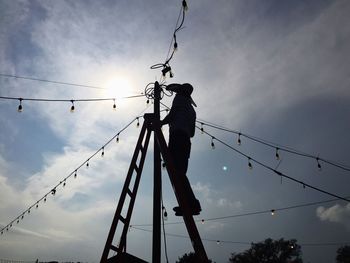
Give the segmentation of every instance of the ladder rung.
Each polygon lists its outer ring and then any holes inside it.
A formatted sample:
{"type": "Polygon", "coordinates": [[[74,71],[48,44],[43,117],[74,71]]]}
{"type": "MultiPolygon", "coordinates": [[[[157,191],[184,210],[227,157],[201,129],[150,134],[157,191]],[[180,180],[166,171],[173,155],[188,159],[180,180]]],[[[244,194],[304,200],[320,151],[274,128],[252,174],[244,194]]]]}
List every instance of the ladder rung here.
{"type": "Polygon", "coordinates": [[[125,218],[120,215],[119,218],[120,221],[125,224],[126,221],[125,218]]]}
{"type": "Polygon", "coordinates": [[[130,189],[127,189],[127,192],[131,198],[133,195],[133,194],[130,189]]]}
{"type": "Polygon", "coordinates": [[[139,172],[139,168],[135,163],[134,170],[138,173],[139,172]]]}
{"type": "Polygon", "coordinates": [[[118,252],[118,248],[115,246],[111,244],[110,247],[110,249],[116,252],[118,252]]]}

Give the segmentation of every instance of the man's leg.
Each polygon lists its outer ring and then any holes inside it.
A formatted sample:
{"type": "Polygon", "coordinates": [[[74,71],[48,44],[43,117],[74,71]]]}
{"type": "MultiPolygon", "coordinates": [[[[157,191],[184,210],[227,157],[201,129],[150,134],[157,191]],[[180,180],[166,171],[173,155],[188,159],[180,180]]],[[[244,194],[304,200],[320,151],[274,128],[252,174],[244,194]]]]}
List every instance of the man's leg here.
{"type": "MultiPolygon", "coordinates": [[[[190,139],[186,134],[179,132],[181,133],[174,133],[170,135],[169,142],[169,148],[174,161],[175,168],[182,184],[186,198],[187,199],[192,211],[192,214],[197,215],[200,213],[201,209],[199,201],[196,199],[189,181],[186,175],[187,170],[188,166],[188,160],[190,155],[191,145],[190,139]]],[[[182,212],[179,207],[175,207],[174,210],[177,215],[181,216],[182,212]]]]}

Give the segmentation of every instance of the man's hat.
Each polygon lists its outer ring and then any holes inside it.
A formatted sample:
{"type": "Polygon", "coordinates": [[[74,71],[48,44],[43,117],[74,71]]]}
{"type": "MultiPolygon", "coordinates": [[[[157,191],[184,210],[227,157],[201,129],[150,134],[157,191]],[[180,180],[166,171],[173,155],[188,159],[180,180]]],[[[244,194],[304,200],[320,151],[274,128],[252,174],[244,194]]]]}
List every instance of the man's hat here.
{"type": "Polygon", "coordinates": [[[193,100],[191,96],[191,95],[193,91],[193,87],[191,84],[187,83],[181,84],[174,83],[172,84],[167,85],[166,90],[172,91],[176,93],[183,94],[187,96],[191,99],[191,103],[196,107],[197,107],[196,103],[193,100]]]}

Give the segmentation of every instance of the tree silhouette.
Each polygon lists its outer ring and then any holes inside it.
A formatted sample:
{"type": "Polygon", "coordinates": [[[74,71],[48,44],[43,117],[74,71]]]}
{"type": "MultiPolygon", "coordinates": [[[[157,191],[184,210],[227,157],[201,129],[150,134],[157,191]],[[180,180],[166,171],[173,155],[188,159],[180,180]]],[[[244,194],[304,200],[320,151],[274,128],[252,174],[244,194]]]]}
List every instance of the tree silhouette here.
{"type": "MultiPolygon", "coordinates": [[[[191,252],[188,254],[186,253],[175,262],[178,263],[199,263],[201,262],[197,260],[195,253],[191,252]]],[[[209,260],[208,263],[210,263],[213,261],[209,260]]]]}
{"type": "Polygon", "coordinates": [[[289,240],[280,239],[278,240],[273,240],[269,238],[262,242],[256,243],[252,243],[251,248],[241,253],[232,253],[230,259],[229,257],[229,262],[234,263],[253,263],[257,262],[264,263],[302,263],[301,254],[301,247],[297,244],[295,239],[289,240]]]}
{"type": "Polygon", "coordinates": [[[340,247],[337,251],[336,262],[339,263],[350,263],[350,246],[342,246],[344,247],[340,247]]]}

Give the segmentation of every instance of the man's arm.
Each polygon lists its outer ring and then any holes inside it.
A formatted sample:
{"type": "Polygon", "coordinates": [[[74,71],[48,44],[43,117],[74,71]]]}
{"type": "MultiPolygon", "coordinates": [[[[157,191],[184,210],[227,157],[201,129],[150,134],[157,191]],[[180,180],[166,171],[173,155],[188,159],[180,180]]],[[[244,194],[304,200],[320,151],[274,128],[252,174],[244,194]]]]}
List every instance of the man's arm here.
{"type": "Polygon", "coordinates": [[[176,95],[173,101],[172,106],[167,116],[161,121],[161,125],[169,124],[173,119],[176,111],[177,111],[178,99],[176,95]]]}
{"type": "Polygon", "coordinates": [[[160,124],[161,122],[161,125],[165,125],[170,123],[172,119],[174,114],[172,110],[170,108],[170,111],[168,115],[162,120],[161,120],[160,124]]]}

